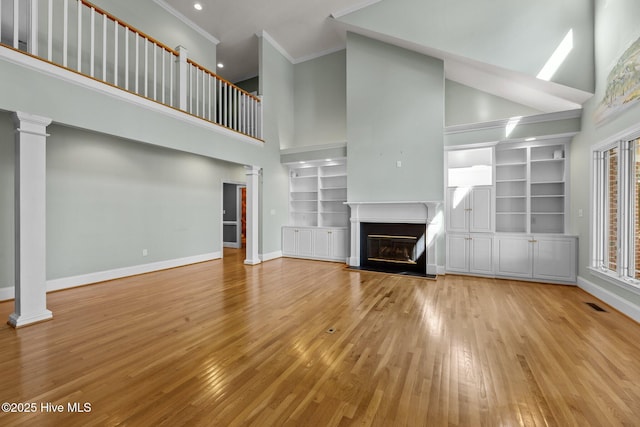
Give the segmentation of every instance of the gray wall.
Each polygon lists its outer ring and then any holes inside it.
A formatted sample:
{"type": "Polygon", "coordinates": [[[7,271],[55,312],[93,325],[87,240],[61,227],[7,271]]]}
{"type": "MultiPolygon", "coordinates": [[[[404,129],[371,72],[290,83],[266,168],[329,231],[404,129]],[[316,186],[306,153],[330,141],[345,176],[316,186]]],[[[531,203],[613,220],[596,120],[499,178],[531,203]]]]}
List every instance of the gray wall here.
{"type": "Polygon", "coordinates": [[[571,188],[571,216],[574,232],[580,236],[579,247],[579,275],[603,289],[621,297],[640,307],[640,295],[625,290],[602,280],[591,274],[587,268],[590,261],[590,215],[585,214],[582,218],[578,217],[578,209],[588,214],[590,206],[591,185],[583,185],[590,175],[591,149],[593,145],[606,140],[630,127],[637,125],[640,114],[640,104],[637,103],[630,108],[614,116],[604,123],[596,123],[594,116],[606,89],[606,78],[618,59],[631,43],[640,37],[640,29],[637,24],[637,18],[640,14],[640,3],[635,0],[621,0],[616,2],[601,0],[596,0],[596,7],[596,91],[595,96],[584,105],[582,132],[574,139],[571,149],[571,176],[573,184],[571,188]]]}
{"type": "Polygon", "coordinates": [[[445,126],[464,124],[478,123],[508,118],[516,116],[527,116],[541,114],[542,112],[533,108],[490,94],[450,80],[445,80],[445,126]]]}
{"type": "MultiPolygon", "coordinates": [[[[531,2],[507,0],[476,1],[472,0],[397,0],[380,2],[338,19],[351,25],[436,49],[535,76],[539,72],[570,29],[574,30],[574,48],[554,77],[553,81],[590,92],[593,90],[593,9],[591,1],[579,0],[540,0],[531,2]]],[[[631,19],[634,15],[630,14],[624,19],[631,19]]]]}
{"type": "Polygon", "coordinates": [[[263,167],[263,172],[261,178],[261,197],[260,204],[262,213],[260,227],[262,231],[262,241],[260,253],[265,254],[271,254],[281,250],[281,227],[287,223],[288,217],[288,176],[286,168],[280,163],[280,147],[290,145],[293,138],[294,129],[293,118],[294,114],[293,75],[293,65],[283,56],[265,39],[261,37],[260,44],[260,91],[264,96],[263,114],[265,143],[263,148],[264,152],[260,163],[263,167]]]}
{"type": "Polygon", "coordinates": [[[443,200],[443,133],[444,111],[444,74],[442,61],[428,57],[348,32],[347,41],[347,109],[348,131],[348,201],[394,201],[443,200]],[[396,167],[396,161],[402,161],[402,168],[396,167]]]}
{"type": "Polygon", "coordinates": [[[295,118],[294,139],[290,145],[283,148],[342,143],[346,141],[347,128],[346,107],[346,51],[342,50],[319,58],[296,64],[294,70],[294,90],[295,118]]]}
{"type": "Polygon", "coordinates": [[[54,125],[48,128],[50,135],[47,142],[47,279],[54,279],[136,265],[221,251],[222,180],[244,180],[244,167],[204,157],[133,142],[91,132],[54,125]],[[148,249],[148,256],[143,256],[142,249],[148,249]]]}
{"type": "Polygon", "coordinates": [[[14,174],[14,157],[15,153],[14,142],[14,128],[10,114],[5,112],[0,111],[0,288],[10,287],[14,287],[14,264],[15,260],[14,255],[14,174]]]}

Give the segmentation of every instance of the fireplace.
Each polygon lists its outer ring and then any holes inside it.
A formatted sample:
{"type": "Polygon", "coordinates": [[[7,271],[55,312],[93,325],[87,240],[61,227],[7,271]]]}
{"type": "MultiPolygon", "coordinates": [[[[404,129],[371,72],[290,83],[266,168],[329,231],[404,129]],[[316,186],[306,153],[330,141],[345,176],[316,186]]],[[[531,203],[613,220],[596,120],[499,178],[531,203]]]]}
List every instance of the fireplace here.
{"type": "Polygon", "coordinates": [[[417,274],[424,275],[426,268],[426,250],[425,241],[426,227],[422,224],[372,223],[360,223],[361,245],[361,259],[360,268],[407,274],[417,274]]]}
{"type": "Polygon", "coordinates": [[[349,201],[351,229],[349,267],[358,268],[432,277],[436,276],[439,269],[437,262],[437,243],[442,237],[443,216],[441,201],[417,201],[361,202],[349,201]]]}

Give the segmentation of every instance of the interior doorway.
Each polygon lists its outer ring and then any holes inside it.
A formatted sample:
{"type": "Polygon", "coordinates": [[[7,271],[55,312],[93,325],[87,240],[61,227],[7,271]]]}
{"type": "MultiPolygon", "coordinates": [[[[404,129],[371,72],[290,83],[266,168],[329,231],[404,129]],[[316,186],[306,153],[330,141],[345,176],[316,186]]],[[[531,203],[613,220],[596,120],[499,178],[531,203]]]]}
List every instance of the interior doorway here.
{"type": "Polygon", "coordinates": [[[222,225],[223,247],[234,248],[242,248],[246,247],[246,187],[245,183],[230,182],[223,182],[222,225]]]}

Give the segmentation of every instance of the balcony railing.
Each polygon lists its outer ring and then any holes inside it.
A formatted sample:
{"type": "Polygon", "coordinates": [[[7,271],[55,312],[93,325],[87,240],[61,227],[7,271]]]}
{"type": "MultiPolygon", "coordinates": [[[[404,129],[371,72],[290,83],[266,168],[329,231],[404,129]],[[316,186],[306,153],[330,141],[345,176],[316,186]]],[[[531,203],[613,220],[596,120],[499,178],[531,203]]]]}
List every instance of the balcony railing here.
{"type": "Polygon", "coordinates": [[[258,140],[262,139],[261,100],[189,59],[185,48],[172,49],[85,0],[0,0],[0,43],[7,47],[24,52],[53,64],[63,67],[137,95],[177,109],[258,140]]]}

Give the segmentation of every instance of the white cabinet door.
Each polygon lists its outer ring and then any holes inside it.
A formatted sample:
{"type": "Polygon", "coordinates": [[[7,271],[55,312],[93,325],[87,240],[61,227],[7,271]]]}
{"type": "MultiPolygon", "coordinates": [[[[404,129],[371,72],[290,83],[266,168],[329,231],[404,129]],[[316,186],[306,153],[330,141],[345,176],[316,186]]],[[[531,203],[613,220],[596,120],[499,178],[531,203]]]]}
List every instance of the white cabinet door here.
{"type": "Polygon", "coordinates": [[[330,258],[330,246],[331,230],[323,229],[315,229],[314,247],[314,251],[313,255],[316,257],[325,258],[330,258]]]}
{"type": "Polygon", "coordinates": [[[573,237],[546,237],[534,236],[533,277],[547,280],[575,282],[576,276],[577,240],[573,237]]]}
{"type": "Polygon", "coordinates": [[[447,248],[446,267],[447,271],[456,272],[468,272],[469,270],[468,235],[447,234],[447,248]]]}
{"type": "Polygon", "coordinates": [[[447,227],[448,231],[459,232],[463,232],[468,231],[467,213],[468,205],[468,188],[459,187],[457,188],[448,188],[447,209],[446,208],[447,220],[447,227]]]}
{"type": "Polygon", "coordinates": [[[304,229],[300,228],[302,229],[297,229],[297,254],[300,256],[311,257],[313,254],[313,229],[304,229]]]}
{"type": "Polygon", "coordinates": [[[293,256],[297,255],[296,250],[296,229],[292,227],[282,227],[282,249],[283,255],[293,255],[293,256]]]}
{"type": "Polygon", "coordinates": [[[471,190],[471,194],[469,196],[468,210],[469,214],[469,232],[489,232],[493,231],[492,222],[493,217],[492,212],[492,187],[476,187],[471,190]]]}
{"type": "Polygon", "coordinates": [[[499,275],[515,277],[532,278],[532,245],[530,236],[496,236],[494,240],[495,244],[495,273],[499,275]]]}
{"type": "Polygon", "coordinates": [[[469,272],[480,274],[493,274],[493,236],[484,234],[475,234],[470,236],[469,245],[469,272]]]}
{"type": "Polygon", "coordinates": [[[347,254],[347,231],[343,229],[332,230],[331,247],[331,258],[344,262],[346,262],[347,254]]]}

